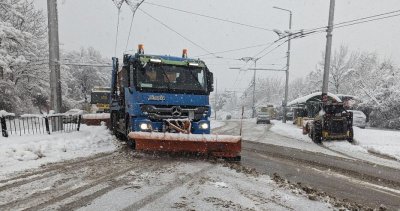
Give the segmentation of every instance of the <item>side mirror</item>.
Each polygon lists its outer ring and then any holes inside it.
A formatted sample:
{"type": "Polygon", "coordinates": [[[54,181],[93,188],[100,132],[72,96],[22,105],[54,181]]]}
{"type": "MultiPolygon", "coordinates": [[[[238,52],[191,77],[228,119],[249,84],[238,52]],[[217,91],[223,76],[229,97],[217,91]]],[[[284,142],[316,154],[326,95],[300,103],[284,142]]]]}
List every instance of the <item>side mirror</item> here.
{"type": "Polygon", "coordinates": [[[214,82],[213,74],[214,73],[210,72],[208,74],[207,86],[208,84],[208,90],[209,92],[213,92],[214,91],[213,80],[214,82]]]}

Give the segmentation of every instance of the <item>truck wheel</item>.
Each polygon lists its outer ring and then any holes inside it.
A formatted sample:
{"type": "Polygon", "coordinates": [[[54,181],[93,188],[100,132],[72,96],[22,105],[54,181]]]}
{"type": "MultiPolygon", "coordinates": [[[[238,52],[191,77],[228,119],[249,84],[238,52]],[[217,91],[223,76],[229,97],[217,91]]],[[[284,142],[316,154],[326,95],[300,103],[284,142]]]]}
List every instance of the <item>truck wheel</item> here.
{"type": "Polygon", "coordinates": [[[321,132],[322,132],[319,127],[318,125],[314,124],[312,134],[312,141],[317,144],[321,144],[322,143],[322,139],[321,141],[322,137],[321,132]]]}
{"type": "Polygon", "coordinates": [[[117,126],[116,125],[117,118],[115,117],[117,116],[116,112],[111,112],[110,118],[112,119],[110,121],[111,125],[110,129],[113,135],[117,136],[118,134],[117,130],[116,129],[117,126]]]}
{"type": "Polygon", "coordinates": [[[354,134],[353,133],[353,129],[350,129],[349,134],[350,132],[348,139],[347,137],[347,141],[350,143],[353,143],[354,139],[353,138],[354,134]]]}
{"type": "Polygon", "coordinates": [[[126,121],[125,136],[126,141],[128,145],[131,149],[135,149],[136,148],[136,144],[134,140],[129,138],[128,135],[131,131],[131,123],[129,119],[129,115],[127,118],[126,116],[126,121]]]}

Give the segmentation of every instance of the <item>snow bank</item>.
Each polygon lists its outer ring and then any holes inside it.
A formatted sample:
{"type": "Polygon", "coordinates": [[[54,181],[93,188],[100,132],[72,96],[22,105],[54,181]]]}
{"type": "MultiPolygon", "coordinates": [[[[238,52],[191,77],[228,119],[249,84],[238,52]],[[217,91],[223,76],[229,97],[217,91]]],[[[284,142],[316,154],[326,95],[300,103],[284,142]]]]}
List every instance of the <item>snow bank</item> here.
{"type": "Polygon", "coordinates": [[[211,129],[213,129],[221,127],[225,125],[225,123],[221,121],[216,120],[212,120],[211,119],[210,124],[211,129]]]}
{"type": "Polygon", "coordinates": [[[113,151],[116,148],[112,142],[113,138],[112,136],[105,126],[90,126],[82,125],[80,131],[69,133],[54,133],[50,135],[32,135],[28,137],[26,136],[12,136],[8,138],[0,137],[0,168],[1,170],[0,177],[3,177],[7,174],[31,168],[34,168],[46,163],[53,162],[80,157],[88,156],[96,153],[113,151]]]}
{"type": "Polygon", "coordinates": [[[358,145],[371,152],[377,153],[391,157],[396,159],[400,161],[400,131],[389,131],[385,130],[367,129],[361,129],[357,127],[354,127],[354,131],[355,139],[358,145]]]}
{"type": "Polygon", "coordinates": [[[298,127],[295,125],[293,125],[291,121],[287,121],[287,123],[282,123],[281,121],[273,120],[272,121],[273,125],[270,129],[271,131],[276,133],[287,137],[296,139],[307,142],[312,142],[310,138],[306,135],[303,135],[302,133],[302,129],[298,127]]]}
{"type": "Polygon", "coordinates": [[[14,113],[9,113],[4,110],[0,110],[0,117],[12,116],[16,116],[15,115],[14,113]]]}

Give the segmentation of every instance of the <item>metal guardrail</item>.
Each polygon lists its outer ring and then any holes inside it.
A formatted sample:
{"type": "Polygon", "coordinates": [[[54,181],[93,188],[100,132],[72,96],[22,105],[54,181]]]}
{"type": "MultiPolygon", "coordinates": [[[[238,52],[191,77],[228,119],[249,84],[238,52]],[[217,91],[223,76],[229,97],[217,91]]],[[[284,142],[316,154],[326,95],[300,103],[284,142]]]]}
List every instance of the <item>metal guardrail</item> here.
{"type": "Polygon", "coordinates": [[[45,134],[49,134],[58,132],[61,133],[67,133],[75,131],[79,131],[82,117],[81,115],[69,116],[61,114],[59,115],[44,116],[32,115],[25,115],[17,117],[15,116],[4,116],[0,117],[0,121],[1,131],[3,137],[8,137],[11,135],[17,135],[21,136],[24,135],[45,134]]]}

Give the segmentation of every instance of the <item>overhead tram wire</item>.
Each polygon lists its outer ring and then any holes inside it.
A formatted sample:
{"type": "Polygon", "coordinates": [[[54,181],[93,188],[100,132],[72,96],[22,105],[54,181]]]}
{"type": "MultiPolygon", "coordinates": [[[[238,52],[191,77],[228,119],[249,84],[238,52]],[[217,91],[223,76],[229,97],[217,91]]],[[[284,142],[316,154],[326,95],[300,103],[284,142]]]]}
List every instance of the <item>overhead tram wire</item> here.
{"type": "Polygon", "coordinates": [[[353,23],[346,24],[337,26],[334,25],[334,28],[340,28],[356,25],[364,23],[371,22],[384,19],[391,18],[395,17],[400,16],[400,14],[396,14],[396,15],[387,16],[373,19],[365,20],[366,21],[361,21],[353,23]]]}
{"type": "MultiPolygon", "coordinates": [[[[364,23],[372,21],[384,19],[394,17],[399,16],[399,14],[377,18],[375,17],[378,17],[395,13],[399,13],[400,11],[400,10],[393,10],[395,11],[391,11],[374,15],[364,17],[350,20],[341,22],[334,24],[334,27],[339,28],[345,27],[339,25],[344,25],[349,26],[364,23]],[[362,21],[365,20],[367,21],[362,21]],[[368,19],[370,20],[367,20],[368,19]],[[357,23],[354,23],[355,22],[357,23]]],[[[323,29],[327,29],[327,26],[322,26],[324,27],[319,27],[308,29],[303,29],[304,32],[314,31],[323,29]]],[[[299,31],[301,31],[300,29],[299,31]]]]}
{"type": "Polygon", "coordinates": [[[400,15],[400,14],[395,15],[387,16],[380,18],[373,19],[373,18],[381,16],[395,13],[399,13],[400,11],[400,10],[396,10],[388,12],[375,15],[365,17],[351,20],[342,22],[335,24],[334,23],[334,27],[336,25],[341,25],[350,23],[359,21],[363,21],[359,23],[363,23],[366,22],[361,20],[371,19],[371,21],[373,20],[377,20],[393,17],[400,15]]]}
{"type": "Polygon", "coordinates": [[[218,56],[211,52],[206,49],[200,45],[191,40],[169,26],[160,20],[151,15],[142,9],[140,8],[137,9],[139,10],[151,18],[165,27],[171,31],[175,33],[181,37],[182,38],[189,42],[198,47],[207,53],[214,56],[218,58],[218,56]]]}
{"type": "MultiPolygon", "coordinates": [[[[267,44],[261,44],[255,45],[244,47],[233,49],[222,51],[216,52],[212,52],[215,54],[219,54],[238,51],[254,48],[255,48],[271,44],[269,43],[265,43],[267,44]]],[[[210,55],[212,54],[201,54],[203,55],[193,56],[196,57],[201,57],[205,56],[210,55]]]]}
{"type": "Polygon", "coordinates": [[[116,57],[117,46],[118,42],[119,27],[120,17],[120,11],[122,4],[125,1],[121,1],[113,0],[114,3],[118,10],[117,25],[116,31],[115,46],[114,53],[114,57],[116,57]]]}
{"type": "Polygon", "coordinates": [[[131,19],[129,31],[126,44],[125,51],[127,51],[128,46],[130,38],[130,36],[132,28],[134,17],[136,12],[139,7],[144,1],[145,0],[143,0],[140,2],[135,6],[129,5],[131,7],[132,13],[132,17],[131,19]]]}
{"type": "Polygon", "coordinates": [[[177,11],[184,13],[190,14],[202,17],[216,20],[233,24],[251,28],[258,29],[266,31],[273,32],[273,30],[271,29],[266,28],[252,25],[238,22],[226,19],[201,14],[193,12],[175,8],[170,7],[163,5],[147,2],[143,2],[146,4],[164,8],[167,9],[177,11]]]}

